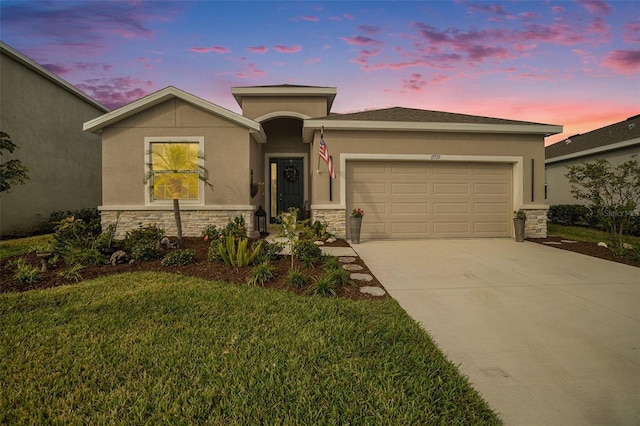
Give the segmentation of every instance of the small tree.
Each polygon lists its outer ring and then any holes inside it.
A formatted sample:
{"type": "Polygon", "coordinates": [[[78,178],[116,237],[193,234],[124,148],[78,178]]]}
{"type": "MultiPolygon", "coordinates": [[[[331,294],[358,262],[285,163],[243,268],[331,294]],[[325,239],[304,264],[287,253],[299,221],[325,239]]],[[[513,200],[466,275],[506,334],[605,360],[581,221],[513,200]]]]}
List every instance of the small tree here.
{"type": "MultiPolygon", "coordinates": [[[[27,174],[28,170],[19,159],[12,159],[0,164],[0,193],[3,192],[8,191],[12,186],[24,184],[29,178],[27,174]]],[[[3,150],[5,150],[12,154],[19,147],[14,143],[12,142],[10,136],[6,133],[0,130],[0,155],[3,155],[3,150]]]]}
{"type": "Polygon", "coordinates": [[[200,160],[204,160],[205,156],[201,152],[192,153],[192,144],[180,143],[162,143],[162,149],[152,150],[148,153],[151,159],[147,166],[147,172],[144,178],[145,184],[151,182],[149,189],[152,197],[159,193],[162,187],[172,200],[178,240],[182,242],[182,227],[179,200],[183,198],[183,194],[194,181],[202,181],[210,187],[212,187],[208,180],[208,170],[200,164],[200,160]]]}
{"type": "Polygon", "coordinates": [[[277,218],[279,223],[281,227],[281,235],[287,239],[286,245],[289,247],[291,259],[291,268],[295,267],[294,266],[294,246],[298,236],[297,224],[298,208],[290,207],[287,213],[283,212],[279,214],[277,218]]]}
{"type": "Polygon", "coordinates": [[[567,167],[569,171],[566,175],[572,187],[571,192],[577,200],[585,200],[589,202],[591,207],[611,233],[612,241],[617,247],[622,247],[624,234],[629,230],[630,221],[640,205],[640,162],[631,160],[614,167],[607,160],[598,159],[592,162],[567,167]]]}

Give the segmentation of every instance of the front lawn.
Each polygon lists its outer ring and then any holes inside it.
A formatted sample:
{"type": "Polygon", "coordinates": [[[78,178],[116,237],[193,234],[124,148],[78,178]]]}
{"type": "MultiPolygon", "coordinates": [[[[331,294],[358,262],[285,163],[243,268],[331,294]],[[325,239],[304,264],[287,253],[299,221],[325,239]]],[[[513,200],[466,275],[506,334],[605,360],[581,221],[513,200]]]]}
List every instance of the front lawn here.
{"type": "MultiPolygon", "coordinates": [[[[588,242],[593,243],[604,242],[610,245],[611,241],[611,234],[605,231],[588,227],[560,225],[552,223],[548,223],[548,235],[554,235],[568,239],[588,242]]],[[[627,242],[635,247],[640,247],[640,237],[628,236],[628,235],[624,237],[624,241],[627,242]]]]}
{"type": "Polygon", "coordinates": [[[443,355],[420,326],[407,315],[393,299],[366,301],[301,297],[285,292],[227,284],[171,274],[148,272],[112,275],[76,285],[37,291],[0,294],[0,423],[5,424],[378,424],[500,424],[498,417],[443,355]]]}
{"type": "Polygon", "coordinates": [[[52,240],[53,234],[47,234],[45,235],[41,235],[30,237],[0,241],[0,259],[7,258],[13,256],[20,256],[30,252],[37,246],[46,246],[52,240]]]}

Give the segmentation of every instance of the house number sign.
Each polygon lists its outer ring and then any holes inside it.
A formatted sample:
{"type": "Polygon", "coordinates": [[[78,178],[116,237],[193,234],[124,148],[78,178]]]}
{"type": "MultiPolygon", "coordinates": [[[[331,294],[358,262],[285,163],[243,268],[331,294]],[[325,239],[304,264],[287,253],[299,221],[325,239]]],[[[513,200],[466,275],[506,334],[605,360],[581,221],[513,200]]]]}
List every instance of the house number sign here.
{"type": "Polygon", "coordinates": [[[431,155],[431,160],[439,160],[441,159],[441,155],[437,154],[433,155],[431,155]]]}

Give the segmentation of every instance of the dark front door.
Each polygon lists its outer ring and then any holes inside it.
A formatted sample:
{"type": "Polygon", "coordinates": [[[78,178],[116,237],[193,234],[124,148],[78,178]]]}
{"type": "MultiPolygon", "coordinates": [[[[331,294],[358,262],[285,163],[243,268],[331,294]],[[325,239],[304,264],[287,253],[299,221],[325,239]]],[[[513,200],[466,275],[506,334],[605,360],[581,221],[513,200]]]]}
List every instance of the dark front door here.
{"type": "Polygon", "coordinates": [[[299,217],[301,217],[304,200],[304,181],[303,158],[273,158],[270,160],[271,186],[271,221],[273,222],[279,213],[286,212],[292,207],[299,209],[299,217]]]}

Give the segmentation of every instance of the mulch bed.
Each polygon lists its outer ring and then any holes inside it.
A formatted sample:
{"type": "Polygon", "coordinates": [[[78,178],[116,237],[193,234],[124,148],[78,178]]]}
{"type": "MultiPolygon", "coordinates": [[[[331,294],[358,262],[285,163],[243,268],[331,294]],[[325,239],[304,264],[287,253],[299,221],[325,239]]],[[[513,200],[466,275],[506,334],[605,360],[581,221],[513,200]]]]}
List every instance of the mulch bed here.
{"type": "Polygon", "coordinates": [[[546,246],[578,253],[610,261],[624,264],[640,268],[640,261],[629,259],[623,257],[615,256],[611,249],[603,247],[599,247],[596,243],[591,243],[579,241],[572,243],[562,243],[563,237],[549,236],[546,238],[526,239],[529,241],[541,244],[552,242],[553,243],[560,243],[562,244],[545,244],[546,246]]]}
{"type": "MultiPolygon", "coordinates": [[[[13,278],[14,269],[11,265],[12,258],[0,260],[0,292],[16,292],[54,287],[62,285],[79,284],[83,281],[103,276],[119,273],[145,271],[167,272],[202,278],[206,280],[218,280],[240,285],[245,285],[253,267],[237,268],[232,268],[220,261],[210,262],[206,259],[209,243],[200,238],[185,238],[180,248],[194,250],[196,255],[196,262],[185,266],[169,267],[162,266],[160,259],[152,261],[136,261],[130,264],[91,266],[87,266],[81,270],[82,280],[78,282],[60,277],[59,273],[67,267],[62,260],[54,267],[49,266],[49,270],[43,273],[43,279],[37,283],[25,285],[13,278]]],[[[366,273],[372,276],[374,280],[367,282],[356,281],[353,285],[338,287],[337,293],[338,297],[355,300],[370,299],[380,299],[389,297],[388,293],[381,297],[376,297],[359,292],[359,287],[366,286],[374,286],[383,287],[360,258],[356,257],[355,263],[364,268],[357,273],[366,273]]],[[[303,294],[304,289],[297,289],[287,283],[287,274],[291,265],[291,258],[287,256],[270,262],[275,267],[276,277],[263,286],[273,289],[293,292],[297,294],[303,294]]],[[[302,272],[313,277],[320,275],[323,271],[323,267],[307,268],[298,260],[294,260],[294,265],[302,272]]],[[[22,256],[32,266],[40,266],[41,262],[34,253],[22,256]]],[[[335,243],[325,245],[336,247],[350,247],[347,241],[338,239],[335,243]]]]}

